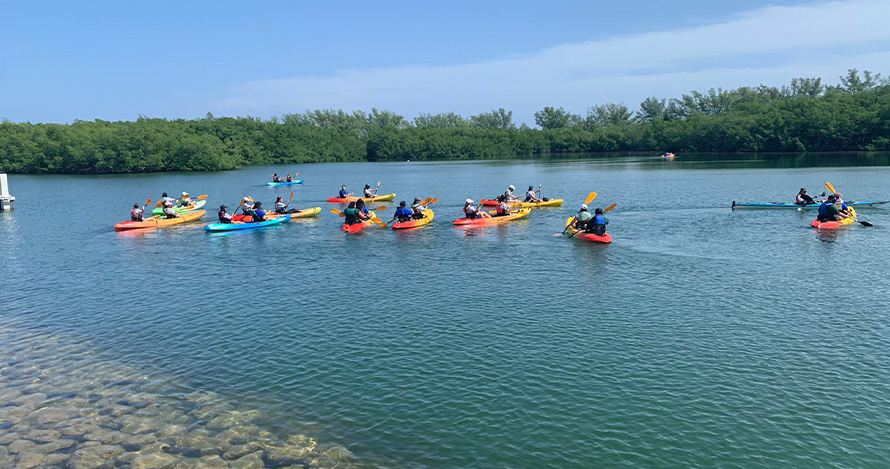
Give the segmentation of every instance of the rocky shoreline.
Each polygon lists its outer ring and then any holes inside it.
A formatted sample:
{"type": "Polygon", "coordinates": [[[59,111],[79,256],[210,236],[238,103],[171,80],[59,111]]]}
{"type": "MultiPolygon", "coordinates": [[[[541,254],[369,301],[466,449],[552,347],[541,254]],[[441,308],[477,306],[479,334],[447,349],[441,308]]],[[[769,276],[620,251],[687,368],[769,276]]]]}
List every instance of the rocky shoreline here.
{"type": "Polygon", "coordinates": [[[318,445],[312,438],[298,434],[283,436],[275,435],[256,424],[260,410],[240,410],[211,392],[194,392],[180,396],[171,396],[158,392],[158,386],[134,370],[101,362],[83,346],[69,346],[59,336],[0,328],[0,467],[19,468],[105,468],[124,467],[139,468],[349,468],[354,466],[345,447],[318,445]]]}

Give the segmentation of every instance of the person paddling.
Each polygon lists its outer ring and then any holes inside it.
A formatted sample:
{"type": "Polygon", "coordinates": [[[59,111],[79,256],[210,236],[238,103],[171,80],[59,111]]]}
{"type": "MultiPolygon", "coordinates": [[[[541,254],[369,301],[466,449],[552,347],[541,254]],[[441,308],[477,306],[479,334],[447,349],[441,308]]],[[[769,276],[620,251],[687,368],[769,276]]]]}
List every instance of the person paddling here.
{"type": "Polygon", "coordinates": [[[367,183],[364,187],[363,192],[364,197],[367,198],[372,199],[376,194],[378,189],[377,188],[373,188],[368,184],[367,183]]]}
{"type": "Polygon", "coordinates": [[[262,208],[261,202],[257,201],[253,204],[253,211],[252,216],[254,222],[260,222],[265,220],[265,216],[266,212],[262,208]]]}
{"type": "Polygon", "coordinates": [[[509,207],[507,201],[507,197],[504,195],[500,195],[497,199],[499,203],[496,208],[496,212],[495,216],[505,216],[510,214],[509,207]]]}
{"type": "Polygon", "coordinates": [[[404,222],[412,219],[413,215],[413,211],[406,207],[406,201],[401,201],[395,212],[393,216],[393,220],[398,219],[399,222],[404,222]]]}
{"type": "Polygon", "coordinates": [[[287,173],[286,178],[286,182],[293,182],[293,178],[290,173],[287,173]]]}
{"type": "Polygon", "coordinates": [[[502,195],[508,203],[514,200],[519,200],[519,197],[514,195],[513,192],[515,189],[514,185],[509,185],[508,190],[502,195]]]}
{"type": "Polygon", "coordinates": [[[807,194],[806,188],[801,188],[799,192],[795,198],[795,204],[800,205],[816,204],[816,201],[809,196],[807,194]]]}
{"type": "Polygon", "coordinates": [[[578,213],[575,220],[573,227],[581,231],[586,230],[589,222],[592,217],[591,213],[588,210],[587,204],[582,204],[578,213]]]}
{"type": "Polygon", "coordinates": [[[834,194],[828,196],[827,200],[820,205],[818,209],[817,220],[821,222],[832,221],[837,221],[840,213],[839,209],[835,206],[836,198],[834,194]]]}
{"type": "Polygon", "coordinates": [[[282,182],[280,177],[276,174],[278,173],[273,173],[272,176],[272,182],[277,182],[275,183],[282,182]]]}
{"type": "Polygon", "coordinates": [[[481,204],[473,206],[473,199],[466,199],[463,209],[464,214],[465,218],[472,219],[479,218],[488,217],[490,216],[486,213],[478,211],[481,204]]]}
{"type": "Polygon", "coordinates": [[[140,207],[138,203],[134,203],[133,207],[130,212],[131,217],[131,221],[143,221],[143,216],[145,207],[147,204],[140,207]]]}
{"type": "Polygon", "coordinates": [[[354,201],[348,204],[347,208],[343,211],[345,215],[345,223],[348,225],[352,225],[361,222],[358,215],[359,211],[356,207],[356,202],[354,201]]]}
{"type": "Polygon", "coordinates": [[[253,212],[253,205],[251,200],[250,197],[246,196],[242,198],[242,203],[240,207],[241,211],[246,215],[251,215],[253,212]]]}
{"type": "Polygon", "coordinates": [[[526,193],[525,197],[524,202],[542,202],[543,200],[537,197],[536,194],[540,192],[540,190],[533,190],[533,186],[530,185],[527,192],[526,193]]]}
{"type": "Polygon", "coordinates": [[[181,198],[177,200],[178,205],[184,207],[186,207],[192,204],[193,202],[192,200],[187,192],[182,192],[181,198]]]}
{"type": "Polygon", "coordinates": [[[424,210],[426,210],[425,206],[421,204],[421,199],[416,196],[410,208],[413,213],[413,218],[416,219],[424,218],[424,210]]]}
{"type": "Polygon", "coordinates": [[[347,193],[345,185],[341,185],[341,189],[338,193],[338,197],[341,198],[345,199],[349,197],[353,193],[347,193]]]}
{"type": "Polygon", "coordinates": [[[219,223],[229,224],[233,223],[232,215],[227,212],[227,205],[220,205],[218,213],[218,217],[219,223]]]}
{"type": "Polygon", "coordinates": [[[587,232],[592,233],[598,236],[603,236],[606,231],[605,226],[609,223],[608,219],[604,216],[604,212],[602,208],[597,207],[594,212],[593,216],[588,223],[587,232]]]}

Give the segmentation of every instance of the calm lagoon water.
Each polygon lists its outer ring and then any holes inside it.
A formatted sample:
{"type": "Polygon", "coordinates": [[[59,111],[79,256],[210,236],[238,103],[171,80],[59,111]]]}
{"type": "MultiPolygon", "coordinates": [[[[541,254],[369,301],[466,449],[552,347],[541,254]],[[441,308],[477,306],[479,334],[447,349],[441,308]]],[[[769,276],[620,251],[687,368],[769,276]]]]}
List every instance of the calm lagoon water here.
{"type": "MultiPolygon", "coordinates": [[[[850,200],[890,199],[886,157],[857,160],[855,156],[686,158],[680,154],[673,162],[650,157],[423,163],[353,163],[248,168],[234,172],[99,176],[9,176],[16,210],[0,213],[0,316],[4,327],[0,336],[0,406],[10,409],[36,392],[49,396],[30,411],[54,406],[52,390],[34,390],[34,379],[63,383],[72,400],[120,385],[120,376],[138,377],[112,398],[112,407],[137,392],[151,396],[152,419],[173,419],[199,436],[172,441],[155,422],[161,452],[194,461],[201,441],[231,427],[194,413],[195,402],[212,403],[250,423],[249,433],[264,441],[312,440],[299,461],[262,454],[265,466],[457,467],[883,467],[890,458],[890,319],[888,265],[890,258],[890,209],[864,207],[859,214],[875,227],[856,225],[832,233],[809,228],[813,212],[729,210],[732,201],[791,201],[801,185],[818,194],[828,180],[850,200]],[[399,200],[438,195],[432,224],[407,233],[378,228],[346,237],[325,200],[344,184],[353,191],[378,183],[399,200]],[[544,196],[565,198],[563,207],[534,210],[528,219],[481,229],[453,229],[464,199],[495,196],[512,183],[520,190],[541,183],[544,196]],[[258,231],[209,234],[202,229],[222,202],[232,207],[245,194],[269,204],[293,190],[293,207],[323,206],[320,216],[258,231]],[[110,226],[126,217],[133,202],[181,191],[209,195],[204,223],[133,233],[115,233],[110,226]],[[591,207],[619,203],[609,215],[613,244],[602,247],[555,235],[591,190],[598,193],[591,207]],[[298,172],[305,184],[273,188],[264,185],[271,172],[298,172]]],[[[16,460],[3,433],[26,434],[34,423],[25,410],[0,420],[0,461],[16,460]]],[[[52,454],[59,461],[78,448],[66,446],[52,454]]],[[[392,203],[380,216],[390,219],[392,203]]]]}

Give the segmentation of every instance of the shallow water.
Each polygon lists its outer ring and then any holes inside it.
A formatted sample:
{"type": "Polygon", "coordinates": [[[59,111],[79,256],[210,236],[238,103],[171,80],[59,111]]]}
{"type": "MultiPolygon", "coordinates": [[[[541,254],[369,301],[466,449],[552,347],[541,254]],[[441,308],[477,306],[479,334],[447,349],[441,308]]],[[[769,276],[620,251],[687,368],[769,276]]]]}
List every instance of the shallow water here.
{"type": "MultiPolygon", "coordinates": [[[[430,163],[360,163],[251,168],[223,173],[108,176],[9,176],[17,208],[0,214],[3,333],[0,337],[0,361],[15,351],[17,367],[32,358],[35,368],[63,377],[72,400],[95,393],[123,375],[141,377],[140,385],[122,394],[148,394],[157,413],[144,418],[187,422],[196,396],[205,396],[249,422],[248,439],[276,444],[279,452],[302,451],[299,465],[375,467],[806,467],[819,466],[880,467],[888,459],[888,330],[887,308],[890,209],[866,208],[858,212],[875,227],[856,225],[834,232],[818,232],[808,226],[813,212],[729,210],[732,201],[786,201],[803,185],[818,194],[827,179],[849,199],[887,199],[888,168],[842,159],[832,168],[819,156],[812,165],[745,158],[743,163],[679,156],[672,162],[650,157],[430,163]],[[221,202],[233,207],[243,194],[270,204],[293,189],[293,207],[323,206],[320,216],[258,231],[208,234],[201,223],[137,233],[114,233],[110,226],[126,217],[131,203],[182,190],[209,195],[207,223],[221,202]],[[324,199],[345,184],[354,191],[381,180],[380,193],[397,192],[397,200],[438,195],[433,223],[415,231],[372,230],[346,237],[324,199]],[[565,198],[563,208],[535,209],[528,219],[482,229],[454,229],[463,199],[495,196],[508,185],[540,184],[544,196],[565,198]],[[591,207],[619,203],[609,215],[613,243],[605,247],[553,236],[592,189],[598,193],[591,207]],[[84,363],[66,358],[66,347],[75,347],[97,364],[86,377],[67,378],[84,363]],[[304,185],[266,188],[267,175],[298,170],[304,185]]],[[[162,435],[151,451],[193,461],[202,443],[172,446],[162,435]]],[[[0,425],[0,435],[28,433],[28,414],[0,425]]],[[[288,460],[256,451],[245,454],[271,466],[288,460]]],[[[12,394],[29,375],[0,382],[12,394]]],[[[200,428],[193,428],[209,440],[228,427],[200,428]]],[[[74,454],[80,447],[66,447],[57,454],[74,454]]],[[[379,215],[388,221],[392,203],[379,215]]]]}

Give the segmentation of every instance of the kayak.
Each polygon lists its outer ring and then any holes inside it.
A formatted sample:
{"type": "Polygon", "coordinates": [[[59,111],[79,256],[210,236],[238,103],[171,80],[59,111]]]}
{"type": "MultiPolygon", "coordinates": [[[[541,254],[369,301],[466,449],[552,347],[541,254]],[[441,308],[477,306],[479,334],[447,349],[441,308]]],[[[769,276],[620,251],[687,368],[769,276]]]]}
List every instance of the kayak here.
{"type": "MultiPolygon", "coordinates": [[[[265,215],[265,219],[271,219],[281,215],[290,215],[291,219],[316,216],[321,212],[321,207],[313,207],[298,210],[300,211],[288,214],[281,214],[273,212],[270,212],[265,215]]],[[[250,215],[238,214],[233,216],[233,221],[252,221],[252,216],[250,215]]]]}
{"type": "MultiPolygon", "coordinates": [[[[206,199],[198,199],[193,204],[186,206],[179,206],[173,207],[174,213],[178,213],[190,211],[199,210],[203,208],[206,203],[206,199]]],[[[159,215],[163,213],[163,207],[155,207],[152,211],[152,215],[159,215]]]]}
{"type": "MultiPolygon", "coordinates": [[[[560,206],[564,199],[546,199],[541,202],[526,202],[518,201],[508,202],[509,207],[532,208],[537,207],[560,206]]],[[[480,199],[483,206],[496,206],[499,202],[493,199],[480,199]]]]}
{"type": "Polygon", "coordinates": [[[427,209],[422,212],[425,216],[422,218],[408,220],[404,222],[395,221],[397,222],[392,223],[392,229],[408,229],[415,228],[426,225],[431,222],[434,216],[432,209],[427,209]]]}
{"type": "Polygon", "coordinates": [[[150,218],[146,218],[141,221],[132,221],[130,220],[122,221],[114,225],[114,229],[118,231],[155,228],[165,226],[180,224],[198,219],[206,212],[203,210],[183,212],[174,218],[162,218],[158,215],[150,218]]]}
{"type": "Polygon", "coordinates": [[[565,226],[568,228],[564,231],[568,236],[586,241],[601,243],[610,243],[612,240],[611,234],[606,233],[600,236],[593,233],[581,232],[570,225],[576,217],[572,216],[566,219],[565,226]]]}
{"type": "Polygon", "coordinates": [[[495,216],[479,218],[458,218],[453,221],[453,225],[458,226],[474,226],[498,224],[526,217],[531,210],[527,208],[523,208],[504,216],[495,216]]]}
{"type": "Polygon", "coordinates": [[[289,181],[275,182],[267,182],[266,184],[269,186],[277,186],[284,185],[301,184],[303,181],[303,179],[295,179],[295,180],[288,182],[289,181]]]}
{"type": "Polygon", "coordinates": [[[216,232],[221,231],[227,231],[251,229],[259,228],[283,223],[288,221],[290,217],[283,215],[277,217],[259,222],[247,222],[225,223],[213,223],[209,224],[204,227],[206,231],[216,232]]]}
{"type": "Polygon", "coordinates": [[[817,219],[812,220],[810,226],[819,229],[833,229],[838,228],[852,224],[855,220],[856,213],[854,209],[848,205],[849,210],[854,217],[843,218],[837,221],[829,221],[821,222],[817,219]]]}
{"type": "Polygon", "coordinates": [[[368,198],[363,197],[353,196],[347,198],[337,197],[331,197],[326,199],[327,202],[336,203],[346,203],[358,200],[360,198],[364,199],[366,203],[367,202],[380,201],[384,201],[393,200],[397,194],[394,193],[389,193],[375,196],[368,198]]]}
{"type": "Polygon", "coordinates": [[[351,224],[342,223],[341,229],[347,233],[356,233],[362,231],[364,227],[369,226],[376,223],[371,220],[377,217],[374,211],[369,211],[370,218],[359,223],[351,224]]]}
{"type": "Polygon", "coordinates": [[[665,154],[661,154],[662,158],[669,159],[674,157],[676,155],[672,153],[667,153],[665,154]]]}
{"type": "MultiPolygon", "coordinates": [[[[801,205],[790,203],[766,202],[759,203],[755,202],[738,203],[733,200],[731,209],[753,208],[768,209],[814,209],[819,207],[820,203],[801,205]]],[[[863,201],[845,202],[848,207],[850,206],[869,207],[890,203],[890,200],[883,200],[879,201],[863,201]]]]}

